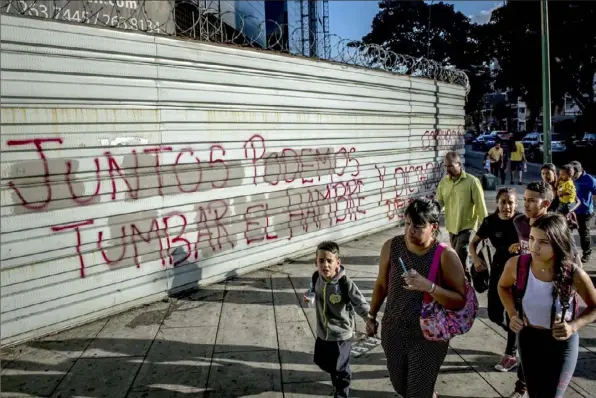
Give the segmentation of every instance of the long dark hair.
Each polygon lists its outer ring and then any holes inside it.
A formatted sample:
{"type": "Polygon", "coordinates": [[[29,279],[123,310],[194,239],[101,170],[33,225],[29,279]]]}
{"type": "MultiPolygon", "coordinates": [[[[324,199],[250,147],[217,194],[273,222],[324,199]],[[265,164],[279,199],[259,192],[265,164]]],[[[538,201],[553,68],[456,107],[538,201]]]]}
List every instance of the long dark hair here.
{"type": "Polygon", "coordinates": [[[575,258],[576,250],[574,241],[566,220],[563,216],[557,213],[548,213],[533,222],[532,228],[537,228],[545,232],[554,252],[554,287],[553,294],[558,296],[562,303],[568,302],[571,296],[573,281],[573,276],[575,269],[575,258]]]}
{"type": "MultiPolygon", "coordinates": [[[[413,200],[408,206],[405,211],[405,216],[410,218],[411,222],[415,225],[438,224],[440,219],[440,204],[436,201],[425,197],[421,197],[413,200]]],[[[438,234],[438,228],[435,236],[438,234]]]]}

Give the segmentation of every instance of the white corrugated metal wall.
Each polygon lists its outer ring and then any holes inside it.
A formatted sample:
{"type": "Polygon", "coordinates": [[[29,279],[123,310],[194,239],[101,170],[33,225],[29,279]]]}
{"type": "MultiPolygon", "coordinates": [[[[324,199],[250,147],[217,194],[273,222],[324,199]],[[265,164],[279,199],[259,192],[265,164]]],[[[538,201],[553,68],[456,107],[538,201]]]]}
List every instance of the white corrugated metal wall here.
{"type": "Polygon", "coordinates": [[[441,160],[445,151],[461,144],[465,88],[424,79],[265,52],[71,24],[2,15],[1,27],[2,163],[1,238],[1,316],[3,345],[21,341],[164,297],[166,293],[276,263],[292,255],[311,251],[321,239],[346,240],[395,226],[409,197],[433,193],[442,171],[441,160]]]}

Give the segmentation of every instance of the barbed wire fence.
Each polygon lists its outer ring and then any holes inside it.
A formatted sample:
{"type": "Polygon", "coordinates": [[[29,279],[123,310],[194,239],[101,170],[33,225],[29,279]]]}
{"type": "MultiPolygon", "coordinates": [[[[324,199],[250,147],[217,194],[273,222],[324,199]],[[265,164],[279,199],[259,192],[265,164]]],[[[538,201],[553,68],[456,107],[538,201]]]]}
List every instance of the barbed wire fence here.
{"type": "Polygon", "coordinates": [[[255,48],[374,69],[379,69],[402,75],[422,77],[463,86],[467,93],[470,89],[468,76],[464,72],[448,66],[444,66],[435,61],[396,53],[376,44],[367,44],[342,38],[334,34],[327,34],[322,41],[308,40],[304,38],[322,37],[321,32],[308,32],[298,23],[286,23],[242,13],[235,9],[233,1],[199,0],[0,0],[0,13],[64,21],[180,37],[199,41],[255,48]]]}

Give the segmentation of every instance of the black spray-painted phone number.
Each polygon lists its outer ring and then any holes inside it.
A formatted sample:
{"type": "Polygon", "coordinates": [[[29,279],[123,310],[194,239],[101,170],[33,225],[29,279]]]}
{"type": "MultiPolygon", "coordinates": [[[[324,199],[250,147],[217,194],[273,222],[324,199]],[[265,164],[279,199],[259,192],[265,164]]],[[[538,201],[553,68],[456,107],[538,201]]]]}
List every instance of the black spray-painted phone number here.
{"type": "Polygon", "coordinates": [[[61,19],[69,21],[75,21],[80,23],[99,24],[127,29],[138,30],[156,33],[165,33],[162,29],[159,21],[154,21],[132,17],[126,18],[119,15],[112,15],[99,11],[91,11],[73,10],[66,8],[55,8],[51,14],[46,5],[33,3],[29,4],[23,0],[19,0],[16,6],[11,1],[6,7],[5,13],[18,13],[31,16],[55,19],[61,19]]]}

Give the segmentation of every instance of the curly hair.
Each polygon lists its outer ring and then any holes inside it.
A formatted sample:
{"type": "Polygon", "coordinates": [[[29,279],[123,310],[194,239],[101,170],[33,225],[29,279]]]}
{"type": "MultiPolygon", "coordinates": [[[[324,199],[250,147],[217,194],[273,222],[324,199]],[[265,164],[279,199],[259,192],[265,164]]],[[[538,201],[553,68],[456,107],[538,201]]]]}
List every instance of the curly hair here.
{"type": "Polygon", "coordinates": [[[555,262],[554,267],[554,283],[553,295],[560,298],[561,303],[568,302],[572,293],[573,279],[575,268],[575,255],[576,251],[574,241],[566,220],[563,216],[557,213],[548,213],[533,222],[532,227],[544,231],[553,249],[555,262]]]}
{"type": "Polygon", "coordinates": [[[543,181],[533,181],[526,186],[526,190],[537,192],[543,200],[547,200],[552,202],[554,195],[551,186],[547,183],[543,181]]]}

